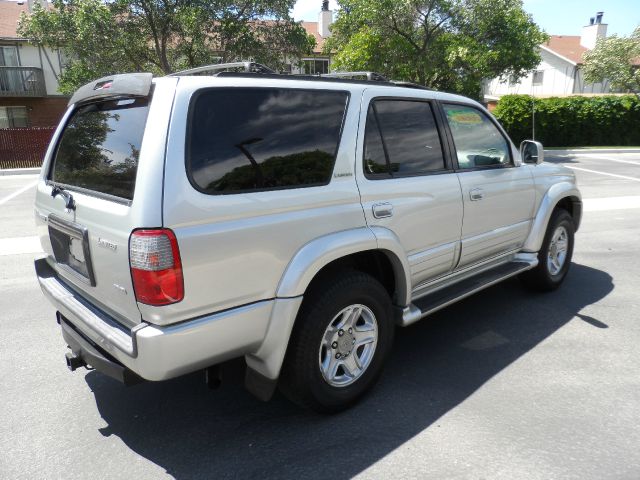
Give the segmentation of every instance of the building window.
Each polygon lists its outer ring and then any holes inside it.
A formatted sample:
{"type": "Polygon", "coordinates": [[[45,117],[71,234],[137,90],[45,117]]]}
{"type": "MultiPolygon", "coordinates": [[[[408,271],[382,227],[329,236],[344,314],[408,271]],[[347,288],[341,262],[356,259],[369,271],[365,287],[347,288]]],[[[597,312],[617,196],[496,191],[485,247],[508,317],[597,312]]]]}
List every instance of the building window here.
{"type": "Polygon", "coordinates": [[[535,85],[543,85],[544,71],[535,71],[533,75],[532,84],[535,85]]]}
{"type": "Polygon", "coordinates": [[[27,107],[0,107],[0,128],[8,128],[29,127],[28,122],[27,107]]]}
{"type": "Polygon", "coordinates": [[[17,48],[14,46],[0,46],[0,66],[19,66],[19,60],[17,48]]]}
{"type": "Polygon", "coordinates": [[[329,72],[329,59],[307,59],[303,61],[303,68],[305,74],[325,74],[329,72]]]}

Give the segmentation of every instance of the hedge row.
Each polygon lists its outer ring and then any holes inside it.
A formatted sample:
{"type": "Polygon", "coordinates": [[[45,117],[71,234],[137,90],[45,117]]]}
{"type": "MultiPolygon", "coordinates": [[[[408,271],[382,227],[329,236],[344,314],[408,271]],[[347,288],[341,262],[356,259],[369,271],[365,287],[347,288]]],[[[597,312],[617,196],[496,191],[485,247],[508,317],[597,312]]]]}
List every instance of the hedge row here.
{"type": "Polygon", "coordinates": [[[516,144],[532,137],[532,112],[535,107],[535,138],[546,146],[619,146],[640,145],[640,97],[635,95],[584,97],[575,96],[569,97],[536,99],[532,104],[532,97],[528,95],[508,95],[501,98],[493,113],[502,124],[516,144]]]}

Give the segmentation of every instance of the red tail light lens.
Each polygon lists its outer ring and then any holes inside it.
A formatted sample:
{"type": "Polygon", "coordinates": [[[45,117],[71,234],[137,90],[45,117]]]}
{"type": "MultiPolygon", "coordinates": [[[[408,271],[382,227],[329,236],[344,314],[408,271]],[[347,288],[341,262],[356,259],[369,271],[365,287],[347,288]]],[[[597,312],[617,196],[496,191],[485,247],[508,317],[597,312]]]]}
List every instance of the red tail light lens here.
{"type": "Polygon", "coordinates": [[[138,302],[155,306],[167,305],[181,301],[184,297],[184,287],[182,269],[177,240],[174,233],[167,229],[135,230],[131,235],[129,248],[130,258],[130,265],[135,295],[138,302]]]}

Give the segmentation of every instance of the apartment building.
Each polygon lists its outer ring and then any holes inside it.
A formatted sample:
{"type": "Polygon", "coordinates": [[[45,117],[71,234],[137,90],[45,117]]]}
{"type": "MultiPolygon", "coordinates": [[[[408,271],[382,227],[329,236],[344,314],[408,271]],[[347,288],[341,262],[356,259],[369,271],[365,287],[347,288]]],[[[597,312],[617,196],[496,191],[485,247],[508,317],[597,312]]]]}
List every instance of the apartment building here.
{"type": "Polygon", "coordinates": [[[34,45],[17,33],[17,26],[20,16],[24,12],[28,13],[38,1],[46,8],[50,7],[45,0],[13,1],[9,0],[0,0],[0,128],[29,127],[48,127],[56,125],[65,109],[68,99],[58,91],[58,79],[64,64],[61,51],[34,45]]]}

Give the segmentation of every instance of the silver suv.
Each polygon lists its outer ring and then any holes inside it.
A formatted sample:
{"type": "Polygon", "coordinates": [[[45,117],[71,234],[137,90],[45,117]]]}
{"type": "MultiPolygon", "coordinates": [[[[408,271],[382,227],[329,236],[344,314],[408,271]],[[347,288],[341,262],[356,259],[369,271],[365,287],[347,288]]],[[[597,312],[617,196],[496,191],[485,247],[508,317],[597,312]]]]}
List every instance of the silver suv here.
{"type": "Polygon", "coordinates": [[[395,326],[405,326],[499,281],[518,275],[526,286],[544,290],[556,289],[568,272],[582,207],[573,172],[544,162],[541,144],[526,141],[519,152],[493,117],[479,104],[466,98],[378,79],[291,76],[266,73],[255,65],[247,65],[249,72],[205,70],[152,79],[151,74],[113,75],[79,88],[51,141],[37,188],[36,219],[45,258],[35,260],[36,271],[43,293],[54,306],[67,346],[66,362],[71,370],[88,365],[127,384],[145,380],[160,381],[203,369],[214,383],[221,362],[244,356],[247,389],[266,401],[278,386],[291,400],[319,411],[336,411],[351,405],[374,384],[391,349],[395,326]]]}

